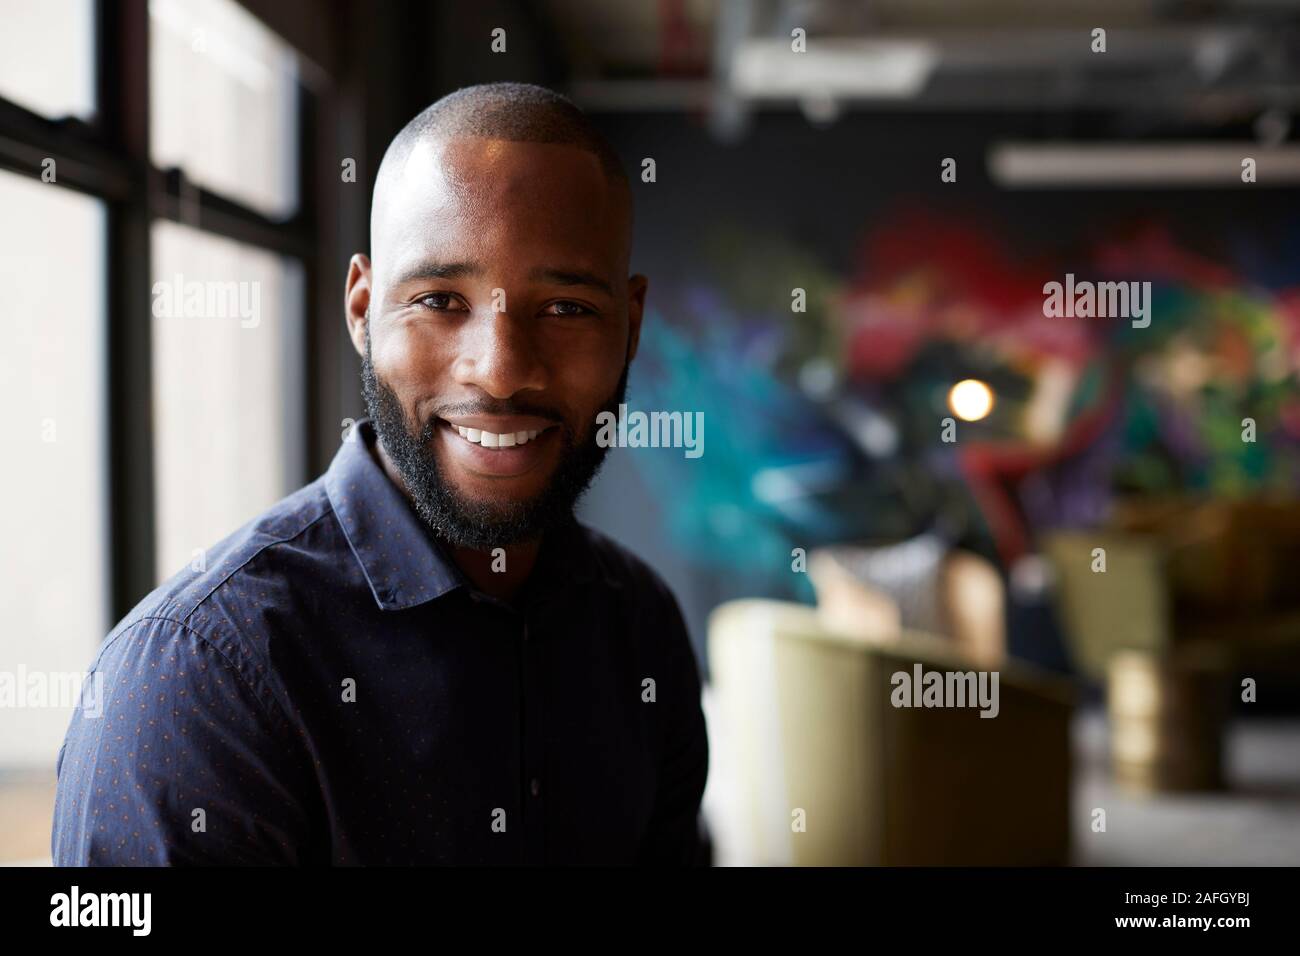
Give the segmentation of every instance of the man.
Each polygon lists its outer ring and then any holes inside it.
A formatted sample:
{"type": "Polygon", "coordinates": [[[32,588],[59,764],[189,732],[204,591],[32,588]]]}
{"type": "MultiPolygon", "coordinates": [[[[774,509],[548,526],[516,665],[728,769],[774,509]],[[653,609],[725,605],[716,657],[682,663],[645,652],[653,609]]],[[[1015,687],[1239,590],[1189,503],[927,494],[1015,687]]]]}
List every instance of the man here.
{"type": "Polygon", "coordinates": [[[363,389],[371,418],[357,424],[324,475],[209,551],[206,571],[184,571],[151,594],[111,632],[93,667],[103,698],[78,708],[61,753],[52,849],[58,864],[701,863],[705,852],[696,821],[709,761],[696,664],[676,602],[661,580],[637,558],[573,520],[573,508],[607,453],[597,441],[596,416],[618,408],[636,350],[647,281],[629,274],[632,195],[612,149],[570,101],[536,86],[497,84],[460,90],[422,112],[392,141],[377,176],[371,216],[371,256],[352,257],[345,294],[347,326],[363,362],[363,389]]]}

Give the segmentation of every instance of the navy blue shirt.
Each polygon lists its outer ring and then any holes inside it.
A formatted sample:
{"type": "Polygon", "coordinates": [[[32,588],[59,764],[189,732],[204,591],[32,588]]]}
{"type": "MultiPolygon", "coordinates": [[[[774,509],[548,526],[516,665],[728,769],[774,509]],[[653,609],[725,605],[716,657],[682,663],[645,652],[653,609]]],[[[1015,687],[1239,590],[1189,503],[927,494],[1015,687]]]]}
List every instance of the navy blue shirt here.
{"type": "Polygon", "coordinates": [[[608,864],[704,862],[697,818],[709,761],[697,665],[677,603],[658,575],[624,549],[576,522],[545,537],[534,571],[514,602],[496,601],[467,582],[375,460],[371,422],[357,424],[323,477],[284,500],[206,553],[206,568],[181,572],[145,598],[109,635],[92,665],[101,698],[78,706],[59,756],[52,856],[59,865],[272,864],[608,864]]]}

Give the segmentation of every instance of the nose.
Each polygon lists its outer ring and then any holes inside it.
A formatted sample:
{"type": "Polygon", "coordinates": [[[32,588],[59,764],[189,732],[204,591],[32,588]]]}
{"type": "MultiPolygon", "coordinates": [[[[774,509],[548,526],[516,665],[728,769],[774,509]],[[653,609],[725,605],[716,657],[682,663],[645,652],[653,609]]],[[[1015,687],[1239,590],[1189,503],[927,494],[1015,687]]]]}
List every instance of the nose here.
{"type": "Polygon", "coordinates": [[[524,321],[513,319],[507,311],[486,311],[476,315],[462,330],[462,342],[453,370],[458,384],[475,386],[497,399],[507,399],[523,391],[544,389],[545,385],[545,368],[537,351],[532,330],[524,321]]]}

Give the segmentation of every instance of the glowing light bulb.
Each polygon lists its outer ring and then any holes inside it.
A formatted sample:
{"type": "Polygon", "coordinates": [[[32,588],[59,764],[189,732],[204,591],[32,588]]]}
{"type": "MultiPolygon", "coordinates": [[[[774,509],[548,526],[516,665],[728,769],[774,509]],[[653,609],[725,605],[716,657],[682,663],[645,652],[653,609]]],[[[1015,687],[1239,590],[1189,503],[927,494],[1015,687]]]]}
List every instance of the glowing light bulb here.
{"type": "Polygon", "coordinates": [[[996,400],[992,390],[985,382],[975,379],[965,379],[953,385],[948,394],[948,405],[955,416],[966,421],[978,421],[988,416],[992,410],[996,400]]]}

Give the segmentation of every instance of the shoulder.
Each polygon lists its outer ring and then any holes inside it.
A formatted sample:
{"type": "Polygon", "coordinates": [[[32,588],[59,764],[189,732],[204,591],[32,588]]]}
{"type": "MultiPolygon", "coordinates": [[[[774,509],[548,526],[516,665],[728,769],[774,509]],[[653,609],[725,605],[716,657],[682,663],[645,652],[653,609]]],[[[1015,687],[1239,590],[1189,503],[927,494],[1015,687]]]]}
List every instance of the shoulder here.
{"type": "Polygon", "coordinates": [[[617,595],[624,619],[629,625],[630,632],[639,635],[646,645],[648,653],[669,661],[674,668],[687,668],[694,673],[698,667],[695,651],[677,598],[660,573],[633,552],[594,529],[580,523],[579,528],[592,550],[606,582],[617,595]]]}
{"type": "Polygon", "coordinates": [[[671,589],[661,575],[645,561],[630,550],[597,530],[578,522],[578,529],[595,557],[596,564],[607,582],[621,589],[625,589],[638,600],[652,603],[667,613],[680,614],[677,601],[671,589]]]}
{"type": "Polygon", "coordinates": [[[265,683],[270,663],[265,613],[288,599],[297,566],[314,554],[325,554],[338,547],[338,531],[327,496],[319,479],[289,496],[211,547],[195,552],[192,561],[139,602],[111,631],[99,649],[92,669],[134,673],[144,658],[157,657],[150,670],[180,665],[184,655],[201,656],[238,674],[261,697],[268,700],[272,691],[265,683]]]}
{"type": "MultiPolygon", "coordinates": [[[[205,607],[227,598],[264,565],[298,546],[303,539],[318,531],[323,519],[332,517],[332,509],[319,479],[282,500],[217,543],[194,552],[190,562],[143,599],[122,621],[127,627],[139,618],[162,615],[189,622],[201,614],[205,607]]],[[[328,527],[319,530],[329,535],[334,528],[328,527]]]]}

